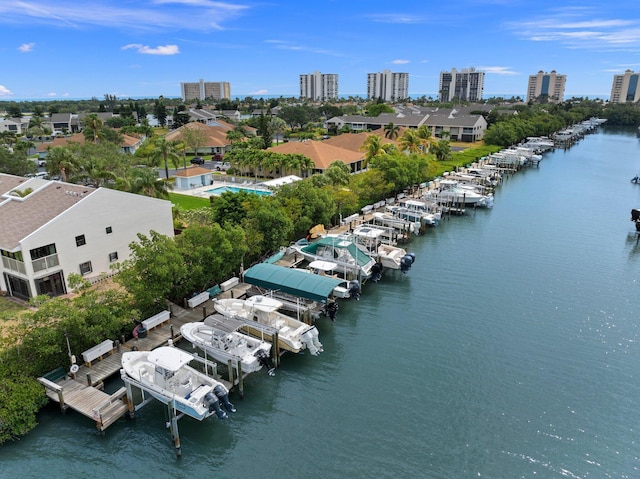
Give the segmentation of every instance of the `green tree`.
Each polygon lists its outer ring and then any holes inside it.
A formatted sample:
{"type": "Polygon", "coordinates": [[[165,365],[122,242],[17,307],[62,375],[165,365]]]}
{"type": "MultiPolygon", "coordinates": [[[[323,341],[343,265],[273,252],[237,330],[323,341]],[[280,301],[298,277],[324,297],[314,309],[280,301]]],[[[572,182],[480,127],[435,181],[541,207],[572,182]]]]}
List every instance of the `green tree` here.
{"type": "Polygon", "coordinates": [[[153,113],[160,126],[164,127],[166,124],[167,114],[167,110],[164,98],[163,96],[160,96],[154,103],[153,113]]]}
{"type": "Polygon", "coordinates": [[[84,127],[83,130],[83,134],[86,140],[91,141],[94,143],[98,143],[102,137],[104,139],[103,121],[97,114],[93,113],[86,116],[83,120],[84,127]]]}
{"type": "Polygon", "coordinates": [[[385,137],[389,139],[395,139],[398,137],[399,133],[400,127],[391,122],[384,127],[385,135],[385,137]]]}
{"type": "Polygon", "coordinates": [[[48,150],[46,168],[50,176],[58,175],[59,174],[62,181],[66,182],[71,175],[73,175],[79,171],[81,167],[78,158],[69,147],[61,146],[54,146],[48,150]]]}
{"type": "Polygon", "coordinates": [[[115,276],[116,282],[132,295],[143,317],[152,315],[166,308],[166,299],[177,301],[182,299],[173,294],[174,291],[184,289],[189,273],[188,265],[184,262],[182,253],[173,239],[151,230],[149,238],[142,234],[137,234],[139,241],[130,243],[131,257],[127,260],[115,266],[120,273],[115,276]]]}
{"type": "Polygon", "coordinates": [[[150,153],[154,162],[162,161],[165,169],[165,178],[169,180],[169,171],[168,164],[170,158],[179,158],[179,154],[175,142],[167,141],[165,137],[159,137],[154,140],[153,144],[154,146],[150,153]]]}

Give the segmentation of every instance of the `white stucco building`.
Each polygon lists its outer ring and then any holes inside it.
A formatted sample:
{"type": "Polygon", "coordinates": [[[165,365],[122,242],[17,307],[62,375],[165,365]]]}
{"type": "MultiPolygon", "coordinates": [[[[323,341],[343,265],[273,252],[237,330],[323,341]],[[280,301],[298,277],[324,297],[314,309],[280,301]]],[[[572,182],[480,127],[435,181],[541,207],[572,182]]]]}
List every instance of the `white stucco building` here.
{"type": "Polygon", "coordinates": [[[172,203],[167,201],[105,188],[96,189],[62,182],[0,174],[0,289],[10,295],[25,299],[42,294],[56,296],[69,292],[67,280],[70,273],[78,273],[91,281],[99,278],[102,273],[110,273],[110,265],[130,258],[129,244],[138,240],[137,233],[148,235],[151,230],[173,238],[172,203]]]}

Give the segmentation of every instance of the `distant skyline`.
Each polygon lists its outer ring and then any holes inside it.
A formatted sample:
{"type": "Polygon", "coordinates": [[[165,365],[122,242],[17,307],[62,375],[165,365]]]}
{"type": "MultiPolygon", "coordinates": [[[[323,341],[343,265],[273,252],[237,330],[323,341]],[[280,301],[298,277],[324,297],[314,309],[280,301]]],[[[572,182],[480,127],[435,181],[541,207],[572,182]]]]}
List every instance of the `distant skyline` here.
{"type": "Polygon", "coordinates": [[[339,74],[338,96],[366,95],[368,74],[386,70],[409,73],[409,96],[436,95],[440,71],[474,67],[485,72],[484,99],[495,95],[526,97],[528,77],[539,70],[567,75],[565,97],[586,96],[609,98],[613,76],[627,70],[640,71],[640,3],[636,0],[623,0],[612,3],[590,1],[462,0],[453,3],[407,0],[403,2],[322,0],[318,1],[233,2],[204,0],[90,0],[80,3],[68,0],[19,0],[0,3],[0,100],[103,98],[106,93],[122,98],[180,97],[180,82],[230,82],[232,97],[299,97],[299,75],[316,72],[339,74]]]}

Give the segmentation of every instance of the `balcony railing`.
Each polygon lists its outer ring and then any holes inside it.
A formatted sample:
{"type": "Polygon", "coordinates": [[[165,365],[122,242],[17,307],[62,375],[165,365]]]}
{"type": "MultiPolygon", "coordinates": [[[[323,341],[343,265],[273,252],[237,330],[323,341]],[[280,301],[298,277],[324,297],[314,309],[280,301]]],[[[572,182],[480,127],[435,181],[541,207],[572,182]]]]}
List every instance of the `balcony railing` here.
{"type": "Polygon", "coordinates": [[[55,267],[59,265],[58,255],[54,254],[32,261],[33,272],[37,272],[49,269],[55,267]]]}
{"type": "Polygon", "coordinates": [[[19,273],[26,274],[26,271],[24,262],[8,257],[2,256],[3,266],[8,269],[19,273]]]}

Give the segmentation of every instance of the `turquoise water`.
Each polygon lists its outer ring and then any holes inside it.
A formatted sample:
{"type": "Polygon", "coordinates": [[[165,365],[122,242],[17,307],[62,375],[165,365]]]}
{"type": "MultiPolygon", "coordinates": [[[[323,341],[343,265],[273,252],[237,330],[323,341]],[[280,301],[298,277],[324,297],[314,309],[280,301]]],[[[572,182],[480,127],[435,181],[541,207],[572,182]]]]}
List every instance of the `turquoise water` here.
{"type": "Polygon", "coordinates": [[[244,191],[262,196],[269,196],[272,194],[270,191],[260,190],[249,188],[245,188],[229,186],[223,186],[221,187],[217,187],[212,189],[206,190],[207,193],[211,193],[213,195],[221,195],[222,193],[229,192],[236,193],[242,191],[244,191]]]}
{"type": "Polygon", "coordinates": [[[638,435],[640,332],[638,324],[640,253],[630,218],[631,208],[640,206],[640,186],[629,183],[640,168],[640,142],[633,131],[602,129],[571,148],[546,154],[538,169],[528,169],[507,179],[496,194],[494,208],[452,218],[407,245],[417,259],[408,275],[389,273],[378,284],[366,284],[359,302],[342,302],[336,323],[321,319],[318,325],[325,352],[318,356],[285,356],[275,378],[260,374],[247,378],[244,399],[234,398],[238,411],[228,422],[180,420],[183,457],[176,459],[161,404],[149,403],[133,420],[123,419],[100,436],[91,422],[71,412],[64,417],[53,405],[40,415],[40,427],[20,441],[0,447],[0,477],[123,477],[185,478],[190,477],[241,478],[299,477],[304,478],[639,478],[638,435]]]}

